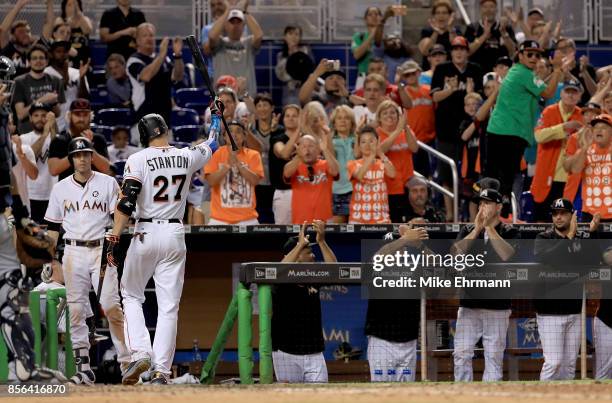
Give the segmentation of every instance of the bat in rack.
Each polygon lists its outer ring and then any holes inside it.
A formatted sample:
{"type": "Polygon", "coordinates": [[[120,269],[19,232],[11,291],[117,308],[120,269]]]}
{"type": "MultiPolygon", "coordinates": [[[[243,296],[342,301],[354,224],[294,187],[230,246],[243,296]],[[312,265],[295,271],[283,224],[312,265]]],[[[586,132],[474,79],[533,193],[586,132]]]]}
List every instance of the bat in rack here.
{"type": "Polygon", "coordinates": [[[186,41],[192,54],[193,62],[195,66],[202,76],[205,84],[211,95],[214,104],[219,110],[221,114],[221,119],[224,127],[228,135],[231,144],[232,150],[237,151],[238,149],[236,142],[223,115],[223,104],[218,98],[210,77],[199,45],[194,35],[190,35],[186,37],[186,41]]]}

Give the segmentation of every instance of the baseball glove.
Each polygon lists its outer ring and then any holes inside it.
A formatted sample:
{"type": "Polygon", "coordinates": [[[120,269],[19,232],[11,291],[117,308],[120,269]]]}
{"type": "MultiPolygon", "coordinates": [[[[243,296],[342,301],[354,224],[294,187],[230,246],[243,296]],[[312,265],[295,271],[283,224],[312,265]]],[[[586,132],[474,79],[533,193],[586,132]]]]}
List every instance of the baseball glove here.
{"type": "Polygon", "coordinates": [[[41,269],[44,263],[48,263],[52,261],[55,251],[53,240],[47,235],[46,231],[39,231],[33,234],[26,229],[17,229],[17,253],[20,260],[28,269],[36,270],[41,269]]]}

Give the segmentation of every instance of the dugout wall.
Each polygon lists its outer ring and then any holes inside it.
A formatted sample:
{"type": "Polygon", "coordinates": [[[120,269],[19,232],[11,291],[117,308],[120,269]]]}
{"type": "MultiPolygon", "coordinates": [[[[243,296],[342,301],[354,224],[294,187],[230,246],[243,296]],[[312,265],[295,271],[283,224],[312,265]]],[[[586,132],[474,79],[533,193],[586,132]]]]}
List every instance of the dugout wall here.
{"type": "MultiPolygon", "coordinates": [[[[179,329],[177,350],[190,351],[194,338],[198,338],[202,349],[207,350],[211,348],[230,302],[238,286],[236,265],[244,262],[265,261],[279,261],[282,257],[280,250],[287,237],[297,235],[297,226],[265,226],[244,228],[230,227],[191,227],[188,236],[188,254],[185,286],[179,314],[179,329]]],[[[348,341],[355,347],[363,348],[365,341],[363,330],[365,303],[360,297],[358,287],[336,285],[325,288],[321,295],[323,315],[323,329],[326,345],[325,355],[329,363],[334,363],[333,352],[341,342],[348,341]]],[[[541,365],[541,352],[539,348],[533,307],[530,301],[515,301],[509,327],[506,375],[509,379],[535,379],[541,365]]],[[[428,301],[426,314],[428,319],[426,328],[431,358],[428,362],[429,379],[447,380],[452,378],[452,360],[450,360],[454,322],[457,314],[457,300],[442,301],[428,301]]],[[[359,261],[359,241],[364,238],[378,239],[393,226],[364,227],[342,225],[328,227],[327,240],[340,261],[353,262],[359,261]]],[[[237,376],[237,353],[239,345],[236,330],[227,334],[226,352],[221,358],[237,376]]],[[[432,239],[454,239],[461,225],[436,224],[426,226],[432,239]]],[[[260,328],[259,308],[256,302],[253,308],[252,346],[257,364],[260,328]]],[[[591,353],[591,321],[598,304],[598,300],[589,300],[586,308],[587,318],[586,335],[591,353]]],[[[524,238],[532,238],[547,227],[545,225],[519,225],[524,238]]],[[[603,237],[611,238],[610,225],[601,226],[603,237]]],[[[476,372],[482,369],[480,361],[476,360],[474,368],[476,372]]],[[[182,359],[178,351],[177,361],[189,360],[188,352],[182,359]]],[[[477,357],[483,353],[477,349],[477,357]]]]}

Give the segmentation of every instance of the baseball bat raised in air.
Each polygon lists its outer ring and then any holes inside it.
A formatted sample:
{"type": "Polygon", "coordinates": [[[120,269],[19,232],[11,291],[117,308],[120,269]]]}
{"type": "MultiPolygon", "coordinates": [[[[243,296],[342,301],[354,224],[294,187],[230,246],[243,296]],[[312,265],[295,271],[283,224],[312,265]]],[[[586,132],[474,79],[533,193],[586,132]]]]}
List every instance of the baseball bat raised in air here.
{"type": "Polygon", "coordinates": [[[226,121],[223,115],[222,103],[218,99],[204,60],[204,58],[201,52],[200,47],[194,35],[190,35],[186,37],[186,41],[192,54],[193,62],[195,66],[202,76],[205,84],[211,95],[215,104],[219,108],[216,103],[220,103],[221,120],[230,140],[232,150],[237,151],[238,147],[226,121]]]}

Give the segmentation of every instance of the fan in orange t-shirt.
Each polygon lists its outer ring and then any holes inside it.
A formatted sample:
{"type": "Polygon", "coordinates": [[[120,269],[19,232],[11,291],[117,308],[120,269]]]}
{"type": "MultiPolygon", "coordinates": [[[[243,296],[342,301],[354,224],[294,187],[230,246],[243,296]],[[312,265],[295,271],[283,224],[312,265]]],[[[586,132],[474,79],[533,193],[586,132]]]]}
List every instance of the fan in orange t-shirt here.
{"type": "MultiPolygon", "coordinates": [[[[205,167],[205,176],[211,188],[211,214],[210,225],[258,225],[256,206],[255,187],[264,176],[260,152],[244,147],[245,137],[245,128],[241,122],[231,120],[228,124],[240,150],[233,152],[229,146],[222,146],[214,153],[210,161],[205,167]]],[[[229,144],[229,139],[226,133],[226,144],[229,144]]]]}
{"type": "Polygon", "coordinates": [[[311,135],[305,135],[300,138],[296,156],[285,165],[283,172],[283,180],[292,186],[292,223],[297,224],[319,220],[326,221],[332,218],[332,189],[333,181],[339,179],[339,166],[333,152],[329,147],[329,130],[318,140],[311,135]],[[320,159],[321,152],[325,159],[320,159]]]}
{"type": "Polygon", "coordinates": [[[399,109],[398,105],[394,102],[389,100],[385,100],[380,105],[377,111],[377,121],[379,125],[377,129],[380,141],[380,147],[382,151],[391,161],[396,169],[395,178],[386,178],[389,198],[390,217],[393,222],[401,222],[402,213],[407,205],[407,198],[405,192],[405,184],[414,175],[412,157],[413,153],[418,152],[418,144],[415,136],[410,127],[406,125],[405,116],[399,109]]]}
{"type": "MultiPolygon", "coordinates": [[[[399,87],[398,91],[402,100],[405,100],[404,105],[408,105],[406,113],[408,122],[416,137],[420,141],[430,146],[434,146],[434,142],[436,134],[435,127],[434,104],[430,92],[431,86],[419,83],[421,68],[415,61],[408,61],[397,67],[397,72],[401,81],[399,87]]],[[[431,177],[431,167],[428,153],[421,149],[413,156],[414,167],[419,173],[427,177],[431,177]]]]}
{"type": "Polygon", "coordinates": [[[390,223],[387,186],[384,178],[393,178],[396,174],[395,168],[389,159],[382,152],[379,146],[378,137],[375,129],[369,126],[365,126],[358,132],[358,141],[359,149],[363,158],[356,160],[352,160],[347,163],[347,171],[353,185],[352,197],[350,207],[349,223],[368,224],[377,224],[390,223]]]}
{"type": "Polygon", "coordinates": [[[582,173],[582,222],[590,222],[595,214],[599,214],[602,222],[612,222],[612,116],[605,113],[594,118],[591,122],[592,131],[585,133],[586,144],[573,155],[567,157],[567,165],[572,173],[582,173]]]}

